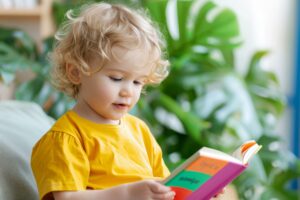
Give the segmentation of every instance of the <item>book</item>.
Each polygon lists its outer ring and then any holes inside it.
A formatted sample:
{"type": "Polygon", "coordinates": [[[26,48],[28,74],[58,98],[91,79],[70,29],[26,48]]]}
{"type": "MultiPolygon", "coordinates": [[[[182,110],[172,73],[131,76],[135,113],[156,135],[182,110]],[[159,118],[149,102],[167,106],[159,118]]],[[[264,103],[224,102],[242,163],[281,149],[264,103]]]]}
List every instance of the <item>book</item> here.
{"type": "Polygon", "coordinates": [[[176,193],[175,200],[209,200],[217,194],[227,185],[231,182],[246,169],[251,158],[260,150],[262,146],[257,144],[253,139],[244,143],[239,147],[230,155],[212,148],[204,147],[196,152],[183,163],[173,171],[169,177],[163,181],[163,184],[170,187],[176,193]]]}

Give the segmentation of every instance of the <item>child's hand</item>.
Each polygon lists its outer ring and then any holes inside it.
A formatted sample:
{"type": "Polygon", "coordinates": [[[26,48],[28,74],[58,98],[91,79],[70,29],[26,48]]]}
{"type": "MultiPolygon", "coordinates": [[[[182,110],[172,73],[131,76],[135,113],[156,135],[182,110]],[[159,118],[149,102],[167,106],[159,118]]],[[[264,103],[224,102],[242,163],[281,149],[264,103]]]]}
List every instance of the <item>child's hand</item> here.
{"type": "Polygon", "coordinates": [[[129,184],[128,185],[128,189],[129,195],[131,200],[170,200],[174,199],[175,194],[169,187],[165,186],[158,182],[153,180],[146,180],[138,182],[129,184]]]}
{"type": "Polygon", "coordinates": [[[217,193],[218,194],[214,196],[212,200],[219,197],[223,194],[225,193],[226,189],[227,188],[223,188],[222,190],[217,193]]]}

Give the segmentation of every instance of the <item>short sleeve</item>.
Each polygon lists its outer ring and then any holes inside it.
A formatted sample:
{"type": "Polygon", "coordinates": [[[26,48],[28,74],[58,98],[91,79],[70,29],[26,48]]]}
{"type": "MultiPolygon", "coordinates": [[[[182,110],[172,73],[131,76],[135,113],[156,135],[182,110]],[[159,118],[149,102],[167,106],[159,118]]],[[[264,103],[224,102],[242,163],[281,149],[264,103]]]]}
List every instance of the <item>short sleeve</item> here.
{"type": "Polygon", "coordinates": [[[85,190],[87,185],[89,174],[89,163],[87,157],[81,144],[78,138],[63,132],[57,132],[51,131],[46,134],[35,146],[32,153],[31,164],[33,172],[39,191],[40,199],[44,199],[45,195],[54,191],[83,190],[85,190]]]}
{"type": "Polygon", "coordinates": [[[164,178],[168,177],[170,174],[169,169],[167,168],[163,159],[162,151],[160,146],[158,145],[156,141],[154,141],[153,148],[153,173],[155,177],[159,177],[164,178]]]}
{"type": "Polygon", "coordinates": [[[163,159],[163,154],[161,148],[157,142],[155,138],[148,127],[145,122],[142,122],[142,129],[144,134],[144,142],[145,142],[149,157],[150,162],[151,164],[154,177],[161,178],[165,178],[169,176],[170,174],[169,170],[165,164],[164,160],[163,159]]]}

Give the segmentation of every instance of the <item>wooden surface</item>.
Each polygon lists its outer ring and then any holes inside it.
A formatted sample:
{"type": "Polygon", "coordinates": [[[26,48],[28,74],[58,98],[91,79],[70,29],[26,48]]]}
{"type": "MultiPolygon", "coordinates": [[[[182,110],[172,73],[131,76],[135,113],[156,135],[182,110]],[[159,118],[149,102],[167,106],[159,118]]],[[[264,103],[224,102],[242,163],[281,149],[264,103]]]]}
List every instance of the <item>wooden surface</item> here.
{"type": "Polygon", "coordinates": [[[22,30],[28,33],[34,40],[37,44],[40,49],[42,45],[42,40],[52,35],[54,35],[55,29],[54,23],[52,15],[52,0],[41,0],[40,4],[33,8],[10,8],[8,9],[0,8],[0,26],[10,28],[17,28],[22,30]]]}

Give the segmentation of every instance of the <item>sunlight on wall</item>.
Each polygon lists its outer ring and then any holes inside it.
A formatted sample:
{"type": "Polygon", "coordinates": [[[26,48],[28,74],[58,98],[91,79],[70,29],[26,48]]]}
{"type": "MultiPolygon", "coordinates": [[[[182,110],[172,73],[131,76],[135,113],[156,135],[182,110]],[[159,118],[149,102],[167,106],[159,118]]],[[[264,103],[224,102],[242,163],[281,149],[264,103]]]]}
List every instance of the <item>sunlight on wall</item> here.
{"type": "MultiPolygon", "coordinates": [[[[217,4],[233,9],[238,15],[242,38],[244,39],[244,44],[237,52],[237,58],[239,58],[236,63],[237,68],[241,73],[245,73],[249,62],[250,56],[257,50],[269,50],[270,54],[263,61],[262,66],[267,70],[275,72],[280,82],[282,91],[289,97],[292,93],[295,62],[295,26],[296,0],[289,1],[283,0],[245,0],[241,1],[229,0],[216,0],[217,4]]],[[[292,121],[291,111],[288,107],[278,125],[277,132],[286,139],[288,145],[292,131],[291,125],[292,121]]]]}

